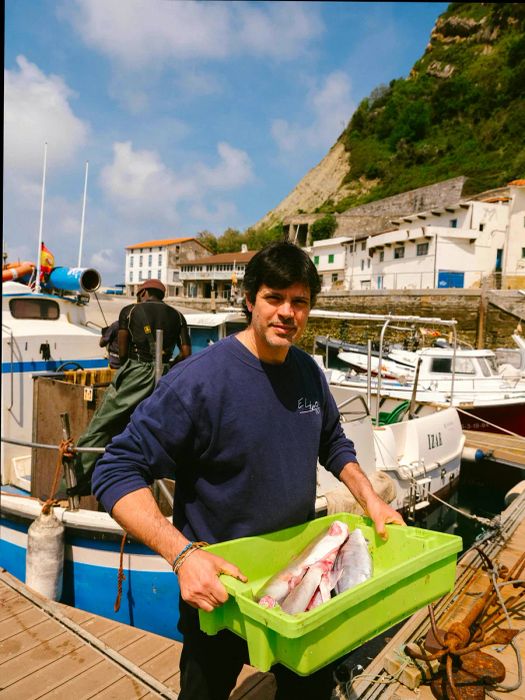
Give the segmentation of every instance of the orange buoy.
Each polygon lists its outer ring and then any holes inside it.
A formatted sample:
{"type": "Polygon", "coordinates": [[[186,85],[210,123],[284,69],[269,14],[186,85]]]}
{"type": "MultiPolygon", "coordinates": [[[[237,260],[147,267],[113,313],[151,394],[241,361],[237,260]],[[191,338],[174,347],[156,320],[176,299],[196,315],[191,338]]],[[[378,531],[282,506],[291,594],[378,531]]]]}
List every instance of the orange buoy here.
{"type": "Polygon", "coordinates": [[[26,261],[23,262],[11,263],[2,269],[2,282],[6,281],[15,280],[28,274],[32,274],[35,269],[34,263],[26,261]]]}

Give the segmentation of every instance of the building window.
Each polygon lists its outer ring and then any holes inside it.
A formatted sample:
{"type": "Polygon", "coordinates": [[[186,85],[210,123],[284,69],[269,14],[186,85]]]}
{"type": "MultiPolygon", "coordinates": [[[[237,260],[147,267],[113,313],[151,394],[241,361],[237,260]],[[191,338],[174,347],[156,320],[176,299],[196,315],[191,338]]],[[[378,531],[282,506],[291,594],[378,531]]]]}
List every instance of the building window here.
{"type": "Polygon", "coordinates": [[[158,269],[157,274],[157,278],[160,279],[161,277],[161,271],[162,273],[161,269],[158,269]]]}
{"type": "Polygon", "coordinates": [[[139,272],[139,281],[143,281],[143,273],[141,269],[139,272]]]}
{"type": "Polygon", "coordinates": [[[367,268],[370,268],[371,262],[370,258],[368,258],[367,261],[367,268]]]}
{"type": "Polygon", "coordinates": [[[521,257],[524,258],[525,258],[525,247],[521,249],[521,257]]]}
{"type": "Polygon", "coordinates": [[[361,269],[363,272],[364,268],[364,260],[361,260],[361,269]]]}
{"type": "Polygon", "coordinates": [[[361,243],[361,249],[362,251],[366,250],[366,241],[361,243]]]}
{"type": "Polygon", "coordinates": [[[384,252],[383,250],[379,252],[379,262],[384,262],[384,252]]]}
{"type": "Polygon", "coordinates": [[[133,272],[131,271],[129,275],[130,282],[133,282],[133,272]]]}
{"type": "Polygon", "coordinates": [[[404,246],[399,246],[394,249],[394,259],[399,259],[404,258],[404,246]]]}
{"type": "Polygon", "coordinates": [[[329,254],[328,257],[328,263],[333,263],[334,261],[334,254],[329,254]]]}
{"type": "Polygon", "coordinates": [[[139,257],[139,267],[142,267],[143,263],[143,257],[141,254],[139,257]]]}
{"type": "Polygon", "coordinates": [[[152,255],[150,255],[152,254],[148,255],[148,266],[151,266],[152,264],[152,255]]]}
{"type": "Polygon", "coordinates": [[[484,223],[480,223],[479,226],[479,231],[482,232],[484,230],[485,226],[485,224],[484,223]]]}
{"type": "Polygon", "coordinates": [[[457,218],[455,219],[451,219],[449,223],[450,224],[450,228],[457,228],[458,221],[457,218]]]}
{"type": "Polygon", "coordinates": [[[348,251],[349,249],[349,253],[354,253],[354,243],[350,244],[349,243],[348,251]]]}
{"type": "Polygon", "coordinates": [[[158,264],[159,266],[162,265],[162,253],[159,253],[158,258],[158,264]]]}
{"type": "Polygon", "coordinates": [[[132,268],[133,268],[134,259],[132,255],[130,255],[129,258],[129,267],[132,268]]]}
{"type": "Polygon", "coordinates": [[[332,276],[332,283],[337,282],[338,280],[338,273],[333,273],[332,276]]]}
{"type": "Polygon", "coordinates": [[[317,265],[319,264],[319,256],[314,256],[314,264],[317,265]]]}
{"type": "Polygon", "coordinates": [[[152,271],[150,270],[148,270],[148,279],[151,279],[152,277],[152,271]]]}
{"type": "Polygon", "coordinates": [[[427,243],[421,243],[416,245],[416,255],[419,256],[423,256],[428,254],[429,244],[427,243]]]}

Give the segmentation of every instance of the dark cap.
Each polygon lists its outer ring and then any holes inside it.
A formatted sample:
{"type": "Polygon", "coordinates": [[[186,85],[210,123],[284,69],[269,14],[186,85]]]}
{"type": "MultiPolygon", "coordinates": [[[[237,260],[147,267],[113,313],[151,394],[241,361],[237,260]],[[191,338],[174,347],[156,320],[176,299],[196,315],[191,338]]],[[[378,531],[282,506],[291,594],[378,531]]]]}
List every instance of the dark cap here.
{"type": "Polygon", "coordinates": [[[140,286],[137,291],[137,297],[144,291],[150,289],[154,289],[159,291],[162,293],[162,297],[165,297],[166,289],[162,282],[158,279],[152,278],[154,279],[149,279],[143,282],[140,286]]]}

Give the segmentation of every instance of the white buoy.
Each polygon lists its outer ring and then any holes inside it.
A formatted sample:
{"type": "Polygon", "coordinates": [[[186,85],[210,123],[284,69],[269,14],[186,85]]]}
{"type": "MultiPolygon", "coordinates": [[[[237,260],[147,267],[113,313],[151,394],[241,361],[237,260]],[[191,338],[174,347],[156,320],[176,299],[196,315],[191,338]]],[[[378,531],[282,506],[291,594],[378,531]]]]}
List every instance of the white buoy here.
{"type": "Polygon", "coordinates": [[[59,601],[62,594],[64,549],[64,535],[65,529],[63,524],[55,517],[52,507],[49,513],[42,512],[29,528],[26,561],[26,585],[52,600],[59,601]]]}

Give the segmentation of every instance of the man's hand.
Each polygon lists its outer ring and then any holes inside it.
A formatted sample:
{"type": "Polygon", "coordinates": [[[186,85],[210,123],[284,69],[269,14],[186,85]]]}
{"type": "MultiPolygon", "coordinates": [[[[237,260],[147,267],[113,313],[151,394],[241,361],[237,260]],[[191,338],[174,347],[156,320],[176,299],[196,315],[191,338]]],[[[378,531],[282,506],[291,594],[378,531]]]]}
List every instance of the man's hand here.
{"type": "Polygon", "coordinates": [[[226,602],[228,598],[228,593],[219,578],[220,574],[227,574],[243,582],[248,580],[237,567],[220,557],[199,549],[193,552],[181,565],[178,572],[178,576],[181,595],[184,601],[193,607],[209,612],[226,602]]]}
{"type": "Polygon", "coordinates": [[[388,537],[385,524],[395,524],[407,526],[400,514],[378,496],[375,493],[374,496],[367,501],[365,509],[367,513],[373,521],[376,531],[381,538],[386,541],[388,537]]]}
{"type": "Polygon", "coordinates": [[[374,490],[369,480],[360,467],[358,463],[350,462],[345,465],[339,476],[339,478],[347,487],[352,493],[365,512],[370,516],[374,523],[375,528],[379,536],[384,540],[388,540],[388,534],[385,527],[387,523],[406,525],[400,514],[379,497],[379,496],[374,490]]]}

